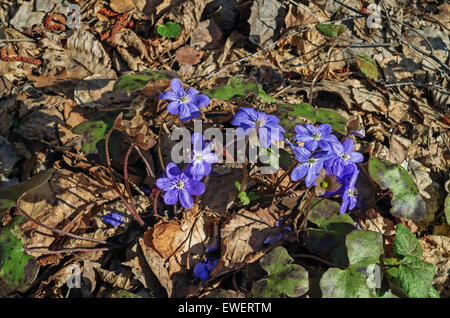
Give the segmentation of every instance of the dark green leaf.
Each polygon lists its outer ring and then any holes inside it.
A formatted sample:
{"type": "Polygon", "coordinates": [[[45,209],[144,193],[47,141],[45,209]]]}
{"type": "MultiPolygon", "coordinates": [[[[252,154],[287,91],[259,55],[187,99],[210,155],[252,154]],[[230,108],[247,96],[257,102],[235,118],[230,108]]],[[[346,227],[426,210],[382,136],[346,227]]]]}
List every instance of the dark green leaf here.
{"type": "Polygon", "coordinates": [[[161,36],[170,38],[175,39],[179,36],[181,32],[181,28],[180,25],[174,22],[167,22],[166,24],[160,25],[157,28],[157,33],[161,36]]]}
{"type": "Polygon", "coordinates": [[[267,278],[254,282],[252,290],[253,297],[269,298],[273,298],[285,296],[294,297],[298,297],[306,293],[309,289],[308,273],[301,265],[293,264],[293,260],[289,255],[284,247],[277,247],[268,254],[263,257],[260,261],[260,266],[269,274],[267,278]]]}
{"type": "Polygon", "coordinates": [[[364,75],[373,80],[377,80],[378,78],[378,71],[377,66],[373,58],[364,53],[360,54],[356,58],[357,65],[364,75]]]}
{"type": "Polygon", "coordinates": [[[238,197],[243,205],[248,205],[250,203],[250,199],[247,195],[246,192],[240,192],[238,195],[238,197]]]}
{"type": "Polygon", "coordinates": [[[311,208],[308,214],[308,220],[316,224],[320,227],[326,229],[329,224],[334,223],[339,223],[344,222],[349,224],[354,225],[353,219],[347,214],[340,214],[340,205],[338,202],[326,199],[316,198],[311,199],[311,208]]]}
{"type": "Polygon", "coordinates": [[[369,172],[373,180],[380,185],[381,189],[389,189],[393,194],[391,211],[391,214],[399,218],[410,219],[417,222],[425,219],[425,203],[421,196],[417,187],[412,178],[404,168],[397,164],[393,164],[386,160],[373,157],[369,161],[369,172]]]}
{"type": "Polygon", "coordinates": [[[4,281],[9,286],[16,290],[25,291],[36,278],[39,268],[39,264],[35,258],[25,253],[23,244],[20,237],[15,236],[20,232],[19,225],[25,219],[22,217],[16,217],[15,219],[3,228],[0,229],[0,279],[4,281]]]}
{"type": "Polygon", "coordinates": [[[398,256],[402,257],[407,255],[414,256],[418,258],[422,258],[422,249],[419,240],[403,225],[399,223],[396,233],[393,247],[394,251],[398,256]]]}
{"type": "Polygon", "coordinates": [[[347,133],[346,125],[347,123],[347,119],[334,110],[326,108],[318,108],[316,112],[313,107],[305,102],[300,104],[278,104],[278,115],[280,119],[280,124],[285,128],[287,133],[291,135],[293,134],[295,126],[303,124],[305,118],[314,123],[328,123],[336,131],[343,134],[347,133]]]}
{"type": "Polygon", "coordinates": [[[114,85],[113,91],[123,91],[128,92],[140,90],[146,86],[150,80],[158,81],[163,80],[169,80],[177,76],[176,72],[164,70],[161,71],[146,69],[136,73],[125,74],[120,76],[118,81],[114,85]]]}
{"type": "Polygon", "coordinates": [[[446,219],[448,224],[450,225],[450,194],[448,195],[447,196],[445,202],[444,208],[446,219]]]}
{"type": "Polygon", "coordinates": [[[253,79],[244,78],[240,77],[232,77],[228,79],[227,83],[220,85],[214,89],[210,89],[202,91],[202,93],[212,98],[224,100],[229,100],[233,98],[242,98],[246,97],[251,94],[258,96],[263,100],[267,102],[276,102],[276,99],[265,93],[258,83],[253,79]]]}
{"type": "Polygon", "coordinates": [[[351,268],[344,270],[336,268],[329,268],[323,275],[320,281],[320,286],[323,298],[372,298],[376,297],[375,293],[370,289],[368,288],[367,279],[363,274],[358,272],[351,268]]]}
{"type": "Polygon", "coordinates": [[[30,191],[40,186],[49,180],[55,169],[47,169],[20,183],[9,187],[0,188],[0,219],[4,215],[7,210],[16,203],[17,199],[23,194],[28,191],[30,191]]]}
{"type": "Polygon", "coordinates": [[[350,264],[355,266],[362,267],[366,267],[371,264],[380,264],[380,257],[383,253],[383,239],[381,234],[377,232],[359,230],[355,230],[346,236],[346,244],[348,256],[350,264]]]}
{"type": "Polygon", "coordinates": [[[73,133],[82,135],[81,146],[82,151],[87,155],[90,154],[97,153],[97,143],[101,140],[105,138],[108,129],[108,125],[102,120],[97,121],[88,121],[80,124],[73,128],[72,131],[73,133]]]}
{"type": "Polygon", "coordinates": [[[423,261],[416,257],[407,255],[402,260],[398,268],[391,268],[387,270],[388,274],[392,276],[394,284],[397,284],[405,292],[408,297],[417,298],[436,297],[436,293],[432,285],[432,281],[436,270],[434,265],[423,261]]]}
{"type": "Polygon", "coordinates": [[[317,30],[322,34],[326,36],[333,37],[339,36],[341,34],[347,29],[345,25],[325,24],[317,24],[316,27],[317,30]]]}

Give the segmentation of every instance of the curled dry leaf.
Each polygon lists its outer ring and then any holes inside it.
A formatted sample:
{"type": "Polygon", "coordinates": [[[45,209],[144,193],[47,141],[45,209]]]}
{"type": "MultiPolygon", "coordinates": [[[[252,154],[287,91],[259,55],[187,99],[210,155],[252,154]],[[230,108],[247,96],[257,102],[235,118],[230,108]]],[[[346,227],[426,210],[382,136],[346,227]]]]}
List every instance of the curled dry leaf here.
{"type": "Polygon", "coordinates": [[[195,49],[191,47],[183,46],[185,47],[182,47],[177,50],[175,60],[181,65],[194,65],[198,64],[201,60],[202,55],[203,57],[203,52],[195,49]]]}
{"type": "Polygon", "coordinates": [[[194,286],[187,281],[188,277],[185,272],[188,268],[192,269],[201,259],[204,254],[206,242],[208,238],[205,227],[205,221],[200,215],[195,216],[189,213],[186,218],[179,220],[173,220],[169,222],[160,222],[147,231],[143,239],[140,239],[140,244],[146,259],[151,269],[158,279],[161,284],[167,291],[169,297],[182,297],[194,291],[199,286],[194,286]],[[189,253],[189,265],[186,261],[189,253]]]}

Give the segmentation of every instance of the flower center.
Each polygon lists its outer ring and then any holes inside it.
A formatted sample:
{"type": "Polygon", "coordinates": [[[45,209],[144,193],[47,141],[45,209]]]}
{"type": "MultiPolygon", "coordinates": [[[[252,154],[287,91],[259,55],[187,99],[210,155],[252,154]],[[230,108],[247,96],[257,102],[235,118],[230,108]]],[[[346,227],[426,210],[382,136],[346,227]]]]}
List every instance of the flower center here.
{"type": "Polygon", "coordinates": [[[176,186],[178,189],[182,189],[184,187],[184,183],[181,179],[176,185],[176,186]]]}
{"type": "Polygon", "coordinates": [[[189,97],[186,95],[180,98],[181,103],[182,103],[184,104],[189,102],[189,97]]]}
{"type": "Polygon", "coordinates": [[[324,181],[323,180],[320,184],[321,187],[325,189],[327,189],[329,186],[328,182],[324,181]]]}
{"type": "Polygon", "coordinates": [[[318,141],[319,139],[320,141],[320,136],[321,135],[317,134],[313,136],[314,139],[318,141]]]}
{"type": "Polygon", "coordinates": [[[310,166],[314,165],[317,161],[316,159],[312,158],[308,159],[308,162],[310,166]]]}
{"type": "Polygon", "coordinates": [[[347,161],[349,159],[349,155],[347,154],[342,154],[341,158],[345,161],[347,161]]]}
{"type": "Polygon", "coordinates": [[[195,161],[202,161],[203,159],[202,155],[195,155],[194,158],[195,161]]]}

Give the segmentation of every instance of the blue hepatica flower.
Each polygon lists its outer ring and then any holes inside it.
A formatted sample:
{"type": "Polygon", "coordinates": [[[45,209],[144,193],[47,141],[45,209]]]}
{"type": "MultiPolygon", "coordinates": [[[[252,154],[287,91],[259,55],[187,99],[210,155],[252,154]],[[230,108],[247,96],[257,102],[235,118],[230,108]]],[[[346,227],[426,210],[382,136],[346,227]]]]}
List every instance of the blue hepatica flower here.
{"type": "Polygon", "coordinates": [[[189,168],[192,175],[193,179],[197,180],[201,180],[204,176],[209,175],[211,171],[212,165],[218,161],[217,155],[211,152],[212,141],[207,146],[204,138],[202,134],[194,133],[192,136],[193,151],[191,160],[192,164],[189,168]]]}
{"type": "Polygon", "coordinates": [[[347,209],[352,210],[355,206],[357,202],[357,196],[356,198],[357,192],[355,186],[356,181],[359,173],[359,169],[356,169],[351,176],[349,181],[346,182],[343,186],[344,190],[342,196],[342,203],[340,208],[340,212],[341,214],[345,213],[347,209]]]}
{"type": "Polygon", "coordinates": [[[121,214],[114,212],[113,212],[103,216],[103,221],[107,224],[114,227],[119,226],[123,221],[123,217],[121,214]]]}
{"type": "Polygon", "coordinates": [[[171,90],[164,92],[159,95],[159,99],[165,100],[169,100],[170,102],[167,107],[168,111],[172,114],[176,115],[179,114],[181,121],[187,121],[190,119],[196,118],[200,116],[200,112],[199,108],[207,106],[210,102],[210,98],[208,96],[201,94],[196,90],[192,88],[189,88],[185,91],[182,84],[180,80],[176,78],[172,79],[170,84],[171,90]]]}
{"type": "Polygon", "coordinates": [[[218,264],[219,260],[220,259],[214,258],[206,258],[205,261],[196,264],[194,268],[194,276],[205,282],[209,280],[210,274],[218,264]]]}
{"type": "Polygon", "coordinates": [[[348,165],[353,165],[356,163],[363,162],[364,158],[362,154],[357,152],[353,152],[354,145],[354,141],[351,139],[346,139],[342,144],[338,143],[331,143],[331,151],[329,151],[331,158],[327,160],[325,164],[325,168],[327,173],[337,175],[335,176],[339,177],[343,174],[344,168],[348,165]]]}
{"type": "MultiPolygon", "coordinates": [[[[283,139],[283,135],[285,131],[279,124],[279,120],[276,116],[257,111],[251,108],[245,107],[241,107],[239,112],[235,115],[232,121],[232,125],[237,126],[243,130],[245,135],[249,134],[255,129],[257,129],[260,143],[264,148],[269,148],[273,140],[274,141],[279,141],[283,139]]],[[[237,135],[242,134],[238,128],[237,135]]]]}
{"type": "Polygon", "coordinates": [[[306,186],[309,187],[313,184],[323,166],[324,161],[329,154],[325,151],[318,151],[313,156],[311,151],[304,147],[298,147],[294,149],[294,154],[296,158],[301,164],[292,170],[291,177],[292,181],[297,181],[306,176],[305,181],[306,186]]]}
{"type": "Polygon", "coordinates": [[[164,202],[168,205],[173,205],[179,201],[185,209],[190,209],[193,205],[193,195],[202,195],[205,191],[205,185],[199,181],[192,178],[190,173],[181,172],[175,163],[169,163],[166,168],[166,173],[167,177],[157,179],[156,184],[159,189],[166,191],[164,195],[164,202]]]}
{"type": "Polygon", "coordinates": [[[331,133],[332,129],[329,124],[322,124],[317,127],[311,124],[307,124],[302,126],[298,125],[297,124],[295,128],[297,141],[305,143],[304,147],[311,151],[315,151],[319,145],[323,149],[329,149],[329,143],[339,143],[336,137],[331,133]]]}

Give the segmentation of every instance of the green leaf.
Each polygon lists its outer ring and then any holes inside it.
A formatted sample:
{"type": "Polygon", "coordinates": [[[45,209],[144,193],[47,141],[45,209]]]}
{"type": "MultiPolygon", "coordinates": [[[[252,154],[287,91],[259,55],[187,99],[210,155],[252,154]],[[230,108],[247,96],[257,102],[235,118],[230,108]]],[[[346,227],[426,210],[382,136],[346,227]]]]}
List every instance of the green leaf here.
{"type": "Polygon", "coordinates": [[[175,39],[177,39],[181,32],[181,28],[180,25],[174,22],[167,22],[166,24],[160,25],[157,28],[157,33],[161,36],[170,38],[175,39]]]}
{"type": "Polygon", "coordinates": [[[84,122],[78,125],[72,129],[72,132],[76,134],[82,135],[81,144],[81,149],[86,155],[90,154],[97,153],[97,144],[100,140],[104,139],[107,133],[109,127],[107,123],[102,120],[96,121],[90,121],[84,122]]]}
{"type": "Polygon", "coordinates": [[[311,208],[308,214],[308,220],[314,223],[320,227],[326,229],[329,224],[334,223],[342,223],[340,222],[348,223],[354,225],[353,219],[347,214],[340,214],[340,205],[338,202],[326,199],[316,198],[311,199],[311,208]]]}
{"type": "Polygon", "coordinates": [[[371,79],[376,81],[378,78],[378,71],[377,66],[373,58],[364,53],[360,53],[356,58],[357,65],[364,75],[371,79]]]}
{"type": "Polygon", "coordinates": [[[239,181],[235,181],[235,186],[238,191],[240,191],[241,187],[241,185],[239,181]]]}
{"type": "Polygon", "coordinates": [[[386,160],[373,157],[369,161],[369,171],[370,175],[375,182],[379,184],[382,189],[389,189],[393,194],[391,211],[391,214],[399,218],[410,219],[416,222],[424,220],[426,211],[425,204],[413,179],[404,168],[397,164],[394,164],[386,160]]]}
{"type": "Polygon", "coordinates": [[[301,265],[293,264],[293,260],[289,255],[286,249],[280,246],[276,248],[266,255],[260,260],[260,266],[268,273],[268,277],[253,283],[252,294],[253,297],[268,298],[276,298],[284,296],[293,297],[298,297],[306,293],[309,289],[308,273],[301,265]]]}
{"type": "Polygon", "coordinates": [[[258,83],[253,79],[238,77],[230,77],[227,82],[227,83],[220,85],[215,88],[202,91],[202,93],[212,98],[219,99],[227,101],[233,98],[244,98],[251,94],[258,96],[263,100],[267,102],[276,102],[276,99],[265,93],[258,83]]]}
{"type": "Polygon", "coordinates": [[[413,256],[420,258],[422,257],[422,249],[419,241],[403,224],[399,224],[396,233],[393,247],[394,251],[398,256],[403,257],[408,255],[413,256]]]}
{"type": "Polygon", "coordinates": [[[346,235],[355,229],[354,225],[344,222],[339,223],[331,223],[327,225],[326,229],[311,229],[309,228],[305,231],[301,232],[301,236],[302,240],[306,246],[311,252],[340,265],[347,266],[349,263],[345,242],[346,235]]]}
{"type": "Polygon", "coordinates": [[[280,119],[280,125],[285,128],[288,135],[292,135],[296,125],[301,125],[305,122],[301,118],[306,118],[313,122],[326,123],[330,124],[333,129],[334,130],[342,134],[348,133],[346,127],[347,119],[334,110],[326,108],[318,108],[316,112],[313,107],[306,103],[301,103],[299,104],[278,104],[278,115],[280,119]]]}
{"type": "Polygon", "coordinates": [[[377,232],[359,230],[355,230],[346,236],[346,244],[348,256],[350,264],[359,267],[366,267],[371,264],[380,264],[380,257],[383,253],[383,239],[381,234],[377,232]]]}
{"type": "Polygon", "coordinates": [[[259,199],[260,197],[259,195],[254,192],[250,192],[249,191],[248,196],[251,201],[255,201],[259,199]]]}
{"type": "Polygon", "coordinates": [[[120,76],[117,82],[114,84],[113,91],[122,91],[129,92],[136,91],[142,89],[147,85],[150,80],[154,79],[154,81],[169,80],[177,76],[175,72],[171,71],[164,70],[162,71],[147,69],[144,70],[136,73],[125,74],[120,76]]]}
{"type": "Polygon", "coordinates": [[[29,179],[15,185],[8,187],[0,188],[0,218],[2,218],[7,210],[14,205],[20,196],[26,192],[30,191],[40,186],[48,181],[55,170],[52,168],[43,171],[35,175],[29,179]]]}
{"type": "Polygon", "coordinates": [[[344,270],[337,268],[330,268],[325,272],[320,280],[320,286],[323,298],[372,298],[376,297],[375,293],[367,286],[367,278],[363,274],[358,272],[351,268],[344,270]]]}
{"type": "Polygon", "coordinates": [[[20,232],[19,225],[23,222],[24,218],[22,217],[16,217],[14,220],[4,227],[0,229],[0,279],[4,281],[8,286],[20,291],[25,291],[33,282],[36,278],[39,268],[39,264],[35,258],[25,253],[23,244],[20,238],[15,235],[20,232]]]}
{"type": "Polygon", "coordinates": [[[246,192],[241,192],[238,194],[238,198],[242,201],[240,202],[244,205],[248,205],[250,203],[250,199],[247,195],[246,192]]]}
{"type": "Polygon", "coordinates": [[[434,277],[436,270],[434,265],[423,261],[416,257],[407,255],[402,260],[398,268],[391,268],[387,270],[388,274],[393,278],[393,283],[399,286],[405,292],[408,297],[417,298],[436,297],[436,292],[432,285],[432,281],[434,277]]]}
{"type": "Polygon", "coordinates": [[[322,34],[326,36],[333,37],[339,36],[341,34],[347,29],[345,25],[325,24],[317,24],[316,27],[317,30],[322,34]]]}

